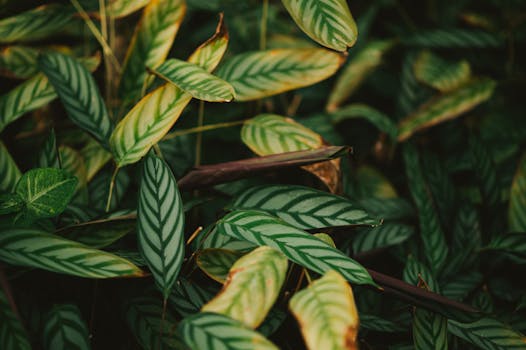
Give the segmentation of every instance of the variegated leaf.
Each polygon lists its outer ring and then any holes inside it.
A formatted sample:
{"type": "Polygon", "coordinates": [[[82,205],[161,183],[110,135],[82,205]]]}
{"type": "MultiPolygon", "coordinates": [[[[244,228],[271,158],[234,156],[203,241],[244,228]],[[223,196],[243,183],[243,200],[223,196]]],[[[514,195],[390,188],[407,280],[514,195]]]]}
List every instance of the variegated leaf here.
{"type": "Polygon", "coordinates": [[[219,68],[217,72],[218,76],[228,82],[234,87],[236,94],[236,101],[245,101],[258,99],[291,90],[311,85],[326,79],[335,73],[344,61],[344,56],[335,52],[317,48],[311,49],[278,49],[245,53],[234,56],[219,68]]]}
{"type": "Polygon", "coordinates": [[[176,282],[172,291],[169,297],[170,304],[183,318],[193,314],[198,313],[204,304],[214,297],[214,293],[200,286],[194,282],[182,278],[176,282]]]}
{"type": "Polygon", "coordinates": [[[469,63],[464,60],[459,62],[453,63],[448,62],[435,55],[429,51],[422,51],[414,63],[414,71],[416,79],[423,83],[432,87],[442,92],[452,91],[459,87],[470,79],[471,75],[471,69],[469,63]]]}
{"type": "Polygon", "coordinates": [[[108,5],[106,9],[107,15],[116,18],[121,18],[126,16],[146,6],[151,0],[112,0],[108,5]]]}
{"type": "Polygon", "coordinates": [[[343,107],[335,111],[330,114],[331,121],[336,124],[348,119],[356,119],[361,118],[366,120],[371,123],[381,131],[386,133],[394,140],[396,139],[398,131],[397,125],[386,115],[379,111],[369,106],[362,104],[352,104],[343,107]]]}
{"type": "Polygon", "coordinates": [[[90,139],[86,144],[80,151],[80,153],[84,161],[86,169],[86,178],[88,182],[103,168],[105,164],[106,164],[110,161],[112,157],[111,153],[106,150],[98,143],[94,140],[90,139]]]}
{"type": "Polygon", "coordinates": [[[409,239],[414,233],[414,228],[408,225],[394,222],[384,222],[380,226],[369,229],[360,230],[358,234],[353,238],[353,242],[352,244],[354,253],[359,253],[381,248],[397,245],[409,239]]]}
{"type": "Polygon", "coordinates": [[[242,256],[242,253],[232,250],[216,248],[209,248],[199,251],[198,256],[197,254],[196,262],[199,267],[206,275],[220,283],[224,284],[227,278],[229,271],[234,263],[242,256]]]}
{"type": "Polygon", "coordinates": [[[87,350],[91,349],[88,328],[85,322],[82,318],[81,312],[77,306],[72,304],[65,304],[63,305],[54,306],[47,316],[44,321],[43,338],[44,348],[48,350],[61,349],[70,349],[87,350]]]}
{"type": "Polygon", "coordinates": [[[9,301],[3,290],[0,287],[0,346],[2,349],[31,350],[31,345],[28,336],[20,320],[11,308],[9,301]]]}
{"type": "Polygon", "coordinates": [[[182,202],[175,179],[168,165],[162,160],[151,153],[144,160],[143,168],[139,191],[139,200],[137,214],[137,226],[139,247],[141,252],[154,276],[156,283],[162,292],[165,299],[168,298],[171,289],[177,278],[184,256],[184,215],[182,202]]]}
{"type": "Polygon", "coordinates": [[[526,262],[526,233],[521,232],[519,233],[509,233],[500,235],[493,239],[485,249],[499,251],[507,253],[512,254],[522,259],[526,262]]]}
{"type": "Polygon", "coordinates": [[[202,308],[202,312],[212,312],[223,314],[241,322],[249,328],[256,328],[261,324],[277,298],[286,275],[288,263],[286,257],[278,251],[273,248],[262,246],[238,259],[231,267],[225,284],[220,292],[202,308]]]}
{"type": "Polygon", "coordinates": [[[312,350],[321,349],[358,349],[357,336],[359,325],[359,319],[352,290],[348,283],[338,272],[330,270],[323,277],[315,281],[305,289],[294,294],[289,303],[291,311],[298,322],[304,339],[308,349],[312,350]]]}
{"type": "Polygon", "coordinates": [[[290,225],[279,219],[262,212],[254,211],[236,211],[227,215],[217,223],[218,231],[240,240],[245,240],[258,245],[267,245],[281,251],[292,261],[296,263],[321,274],[332,269],[340,273],[351,283],[376,285],[365,268],[338,250],[314,236],[290,225]]]}
{"type": "Polygon", "coordinates": [[[123,217],[124,218],[105,219],[82,223],[70,226],[57,232],[59,234],[65,237],[65,238],[79,242],[93,248],[103,248],[111,244],[128,234],[135,231],[136,227],[136,223],[134,219],[123,217]]]}
{"type": "Polygon", "coordinates": [[[363,225],[378,225],[380,220],[370,217],[366,211],[348,199],[332,194],[307,187],[290,185],[264,185],[250,188],[240,193],[229,207],[235,210],[261,210],[277,216],[291,225],[301,229],[317,229],[336,226],[363,225]]]}
{"type": "Polygon", "coordinates": [[[448,339],[447,335],[448,325],[448,320],[443,316],[428,310],[419,308],[416,308],[414,312],[413,323],[413,337],[415,348],[415,350],[448,350],[448,339]]]}
{"type": "Polygon", "coordinates": [[[510,197],[510,202],[508,212],[508,222],[510,230],[516,232],[526,232],[526,152],[520,160],[516,170],[511,188],[510,197]]]}
{"type": "Polygon", "coordinates": [[[60,161],[59,153],[56,142],[56,138],[55,134],[54,129],[51,129],[50,133],[41,150],[38,156],[37,161],[37,166],[41,168],[61,168],[60,161]]]}
{"type": "Polygon", "coordinates": [[[484,350],[498,350],[502,349],[511,350],[525,349],[525,336],[515,331],[506,325],[492,318],[483,318],[472,323],[461,323],[457,321],[451,320],[448,321],[448,331],[458,337],[484,350]]]}
{"type": "Polygon", "coordinates": [[[295,22],[307,35],[320,44],[338,51],[346,51],[348,47],[353,46],[358,36],[358,32],[356,24],[345,0],[282,0],[283,4],[295,22]]]}
{"type": "Polygon", "coordinates": [[[0,49],[0,74],[21,79],[26,79],[38,73],[37,63],[37,59],[39,52],[37,49],[27,46],[20,46],[14,45],[0,49]]]}
{"type": "Polygon", "coordinates": [[[15,187],[18,181],[22,175],[17,165],[4,144],[0,140],[0,192],[11,192],[15,187]]]}

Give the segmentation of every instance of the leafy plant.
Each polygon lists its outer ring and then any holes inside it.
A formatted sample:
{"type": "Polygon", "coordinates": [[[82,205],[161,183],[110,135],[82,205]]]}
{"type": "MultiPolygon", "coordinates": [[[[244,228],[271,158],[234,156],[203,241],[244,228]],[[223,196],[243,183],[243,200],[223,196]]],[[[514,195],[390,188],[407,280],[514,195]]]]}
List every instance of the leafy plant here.
{"type": "Polygon", "coordinates": [[[26,1],[0,0],[0,349],[358,349],[525,349],[526,331],[526,126],[522,97],[525,87],[526,4],[523,0],[438,1],[250,0],[114,0],[26,1]]]}

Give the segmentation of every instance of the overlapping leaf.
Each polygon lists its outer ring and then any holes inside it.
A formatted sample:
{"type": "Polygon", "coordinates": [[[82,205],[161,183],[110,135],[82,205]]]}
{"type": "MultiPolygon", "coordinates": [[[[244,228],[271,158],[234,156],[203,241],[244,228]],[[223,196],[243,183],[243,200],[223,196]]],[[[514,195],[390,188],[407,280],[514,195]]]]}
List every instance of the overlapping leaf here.
{"type": "Polygon", "coordinates": [[[446,29],[441,29],[423,30],[417,31],[407,36],[401,38],[402,43],[412,46],[432,48],[493,48],[501,46],[503,41],[498,35],[480,30],[453,28],[448,28],[446,29]]]}
{"type": "Polygon", "coordinates": [[[508,218],[509,230],[517,232],[526,232],[526,154],[522,156],[522,157],[518,165],[513,181],[510,194],[510,202],[508,212],[508,218]]]}
{"type": "Polygon", "coordinates": [[[182,278],[176,282],[169,298],[170,303],[179,314],[184,317],[197,313],[201,309],[204,304],[214,297],[214,294],[209,290],[202,287],[197,284],[186,279],[182,278]]]}
{"type": "Polygon", "coordinates": [[[323,277],[315,281],[305,289],[294,294],[289,304],[292,312],[299,324],[308,349],[357,349],[357,336],[359,325],[359,319],[352,290],[346,280],[338,273],[334,271],[328,271],[323,277]]]}
{"type": "Polygon", "coordinates": [[[187,346],[194,350],[220,349],[237,350],[243,350],[247,349],[258,350],[277,350],[278,348],[271,342],[255,331],[245,327],[243,324],[224,315],[212,313],[200,313],[186,318],[178,325],[178,329],[183,339],[187,346]]]}
{"type": "Polygon", "coordinates": [[[9,153],[5,145],[0,141],[0,192],[11,192],[15,187],[21,175],[20,171],[17,165],[9,153]]]}
{"type": "Polygon", "coordinates": [[[184,256],[184,215],[182,202],[175,179],[168,165],[162,160],[151,154],[144,161],[139,193],[139,201],[137,214],[139,247],[154,277],[166,300],[171,289],[177,278],[184,256]]]}
{"type": "Polygon", "coordinates": [[[14,45],[3,48],[0,52],[0,74],[15,78],[24,79],[29,78],[37,73],[38,73],[37,63],[37,59],[39,52],[37,49],[27,46],[22,46],[14,45]]]}
{"type": "Polygon", "coordinates": [[[245,53],[234,56],[218,69],[217,75],[228,82],[234,87],[236,94],[236,101],[245,101],[257,99],[273,95],[314,84],[327,78],[334,74],[343,62],[344,57],[337,53],[317,48],[310,49],[278,49],[245,53]]]}
{"type": "Polygon", "coordinates": [[[31,350],[31,345],[28,336],[21,322],[13,311],[7,297],[4,292],[0,289],[0,346],[4,349],[31,350]]]}
{"type": "Polygon", "coordinates": [[[493,239],[485,249],[499,251],[512,254],[526,261],[526,234],[523,232],[519,233],[511,233],[500,235],[493,239]]]}
{"type": "Polygon", "coordinates": [[[353,46],[358,37],[358,30],[347,4],[346,0],[282,0],[283,4],[297,25],[310,37],[314,40],[323,45],[338,51],[346,51],[348,47],[353,46]]]}
{"type": "Polygon", "coordinates": [[[392,199],[397,197],[397,193],[395,188],[385,176],[377,169],[373,167],[365,165],[361,165],[355,172],[355,186],[350,197],[367,198],[375,197],[373,198],[392,199]]]}
{"type": "Polygon", "coordinates": [[[286,257],[278,251],[269,247],[260,247],[238,259],[231,267],[225,284],[220,292],[201,309],[205,312],[213,312],[223,314],[241,322],[249,328],[257,328],[265,318],[278,296],[286,275],[288,263],[286,257]]]}
{"type": "Polygon", "coordinates": [[[136,266],[130,262],[115,255],[99,250],[93,249],[79,243],[35,229],[13,229],[4,230],[0,238],[0,260],[15,265],[35,267],[55,272],[90,278],[137,277],[142,276],[143,272],[136,266]]]}
{"type": "Polygon", "coordinates": [[[380,226],[369,229],[365,229],[359,232],[353,239],[353,251],[356,253],[382,248],[399,244],[409,239],[414,233],[414,227],[405,224],[393,222],[384,222],[380,226]]]}
{"type": "Polygon", "coordinates": [[[43,168],[60,168],[60,161],[59,156],[54,129],[52,129],[49,134],[49,135],[44,144],[38,156],[37,161],[37,166],[43,168]]]}
{"type": "Polygon", "coordinates": [[[433,54],[431,51],[423,51],[417,58],[414,65],[414,70],[416,79],[442,92],[452,91],[459,87],[470,79],[471,73],[471,69],[469,64],[466,60],[454,63],[450,63],[433,54]]]}
{"type": "Polygon", "coordinates": [[[79,309],[76,305],[70,304],[54,306],[45,319],[43,333],[43,340],[44,348],[49,350],[58,349],[75,349],[84,350],[91,349],[88,329],[79,309]]]}
{"type": "Polygon", "coordinates": [[[362,118],[368,121],[378,128],[379,130],[388,134],[392,139],[396,139],[397,133],[398,132],[396,124],[386,115],[379,111],[369,106],[362,104],[352,104],[341,108],[331,113],[331,121],[334,123],[338,123],[344,120],[358,118],[362,118]]]}
{"type": "Polygon", "coordinates": [[[112,158],[111,154],[106,150],[98,143],[94,140],[90,139],[86,145],[82,148],[80,152],[84,160],[87,173],[86,174],[86,178],[88,182],[96,175],[98,171],[102,169],[112,158]]]}
{"type": "Polygon", "coordinates": [[[301,229],[317,229],[335,226],[362,225],[377,225],[380,221],[370,216],[357,204],[345,198],[325,192],[302,186],[286,185],[264,185],[249,188],[240,194],[229,207],[235,210],[261,210],[277,216],[291,225],[301,229]]]}
{"type": "Polygon", "coordinates": [[[217,224],[217,229],[221,232],[237,239],[244,240],[260,245],[267,245],[279,250],[291,260],[296,263],[321,274],[329,270],[335,270],[340,273],[348,280],[353,283],[375,285],[368,272],[359,264],[328,244],[316,237],[294,227],[279,219],[262,212],[254,211],[235,211],[222,218],[217,224]]]}
{"type": "Polygon", "coordinates": [[[225,283],[230,269],[235,262],[243,255],[237,251],[217,248],[209,248],[200,251],[197,256],[196,261],[197,264],[204,273],[218,282],[225,283]]]}
{"type": "Polygon", "coordinates": [[[98,220],[90,222],[86,222],[70,226],[58,232],[60,234],[66,238],[73,240],[94,248],[102,248],[109,245],[135,230],[135,221],[134,219],[123,217],[125,218],[119,218],[102,220],[98,220]]]}
{"type": "Polygon", "coordinates": [[[461,323],[457,321],[449,320],[448,323],[448,331],[460,338],[484,350],[492,350],[505,349],[509,350],[520,349],[524,349],[525,345],[525,340],[524,336],[498,321],[490,318],[483,318],[472,323],[461,323]]]}
{"type": "Polygon", "coordinates": [[[116,18],[121,18],[126,16],[142,8],[148,4],[150,0],[114,0],[108,4],[106,9],[107,15],[116,18]]]}
{"type": "Polygon", "coordinates": [[[413,323],[413,336],[415,348],[417,350],[428,350],[432,349],[439,350],[448,350],[448,341],[447,332],[448,320],[443,316],[424,309],[416,308],[414,312],[413,323]]]}

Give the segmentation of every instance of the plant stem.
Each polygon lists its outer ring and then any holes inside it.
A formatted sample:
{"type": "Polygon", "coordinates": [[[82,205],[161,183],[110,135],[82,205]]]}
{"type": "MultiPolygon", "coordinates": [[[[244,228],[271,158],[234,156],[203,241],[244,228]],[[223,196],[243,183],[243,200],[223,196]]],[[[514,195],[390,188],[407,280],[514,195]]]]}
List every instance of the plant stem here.
{"type": "Polygon", "coordinates": [[[116,178],[119,168],[118,166],[115,166],[115,169],[112,175],[109,187],[109,192],[107,200],[105,212],[109,212],[111,204],[112,195],[116,178]]]}
{"type": "Polygon", "coordinates": [[[269,4],[268,0],[263,0],[262,15],[260,25],[260,50],[265,50],[266,48],[267,25],[268,17],[268,10],[269,4]]]}
{"type": "MultiPolygon", "coordinates": [[[[196,142],[195,158],[195,162],[194,164],[196,167],[200,165],[201,161],[202,139],[202,132],[198,131],[196,142]]],[[[198,128],[199,128],[203,127],[204,119],[204,101],[200,101],[199,107],[198,118],[198,128]]]]}
{"type": "Polygon", "coordinates": [[[166,316],[167,304],[167,300],[166,296],[163,300],[162,312],[160,325],[159,336],[159,349],[162,349],[162,343],[163,329],[166,316]]]}
{"type": "Polygon", "coordinates": [[[206,125],[177,131],[167,134],[162,140],[169,140],[181,136],[196,133],[200,133],[206,131],[235,126],[241,125],[250,119],[241,120],[232,122],[228,122],[206,125]]]}

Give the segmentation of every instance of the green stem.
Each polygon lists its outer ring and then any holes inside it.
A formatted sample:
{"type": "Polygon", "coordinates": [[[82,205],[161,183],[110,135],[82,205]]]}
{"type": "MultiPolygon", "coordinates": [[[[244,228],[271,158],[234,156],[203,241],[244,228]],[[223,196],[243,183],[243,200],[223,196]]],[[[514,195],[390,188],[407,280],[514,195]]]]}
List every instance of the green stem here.
{"type": "Polygon", "coordinates": [[[222,128],[226,128],[240,125],[244,124],[248,119],[244,119],[246,120],[241,120],[232,122],[228,122],[206,125],[177,131],[167,134],[162,140],[169,140],[181,136],[195,133],[199,133],[203,132],[222,128]]]}
{"type": "Polygon", "coordinates": [[[105,212],[109,212],[111,203],[112,195],[116,178],[119,168],[120,167],[116,166],[114,171],[112,175],[109,187],[109,192],[107,200],[105,212]]]}
{"type": "Polygon", "coordinates": [[[268,17],[268,10],[269,4],[268,0],[263,0],[263,4],[261,21],[260,26],[260,50],[265,50],[266,48],[267,25],[268,17]]]}

